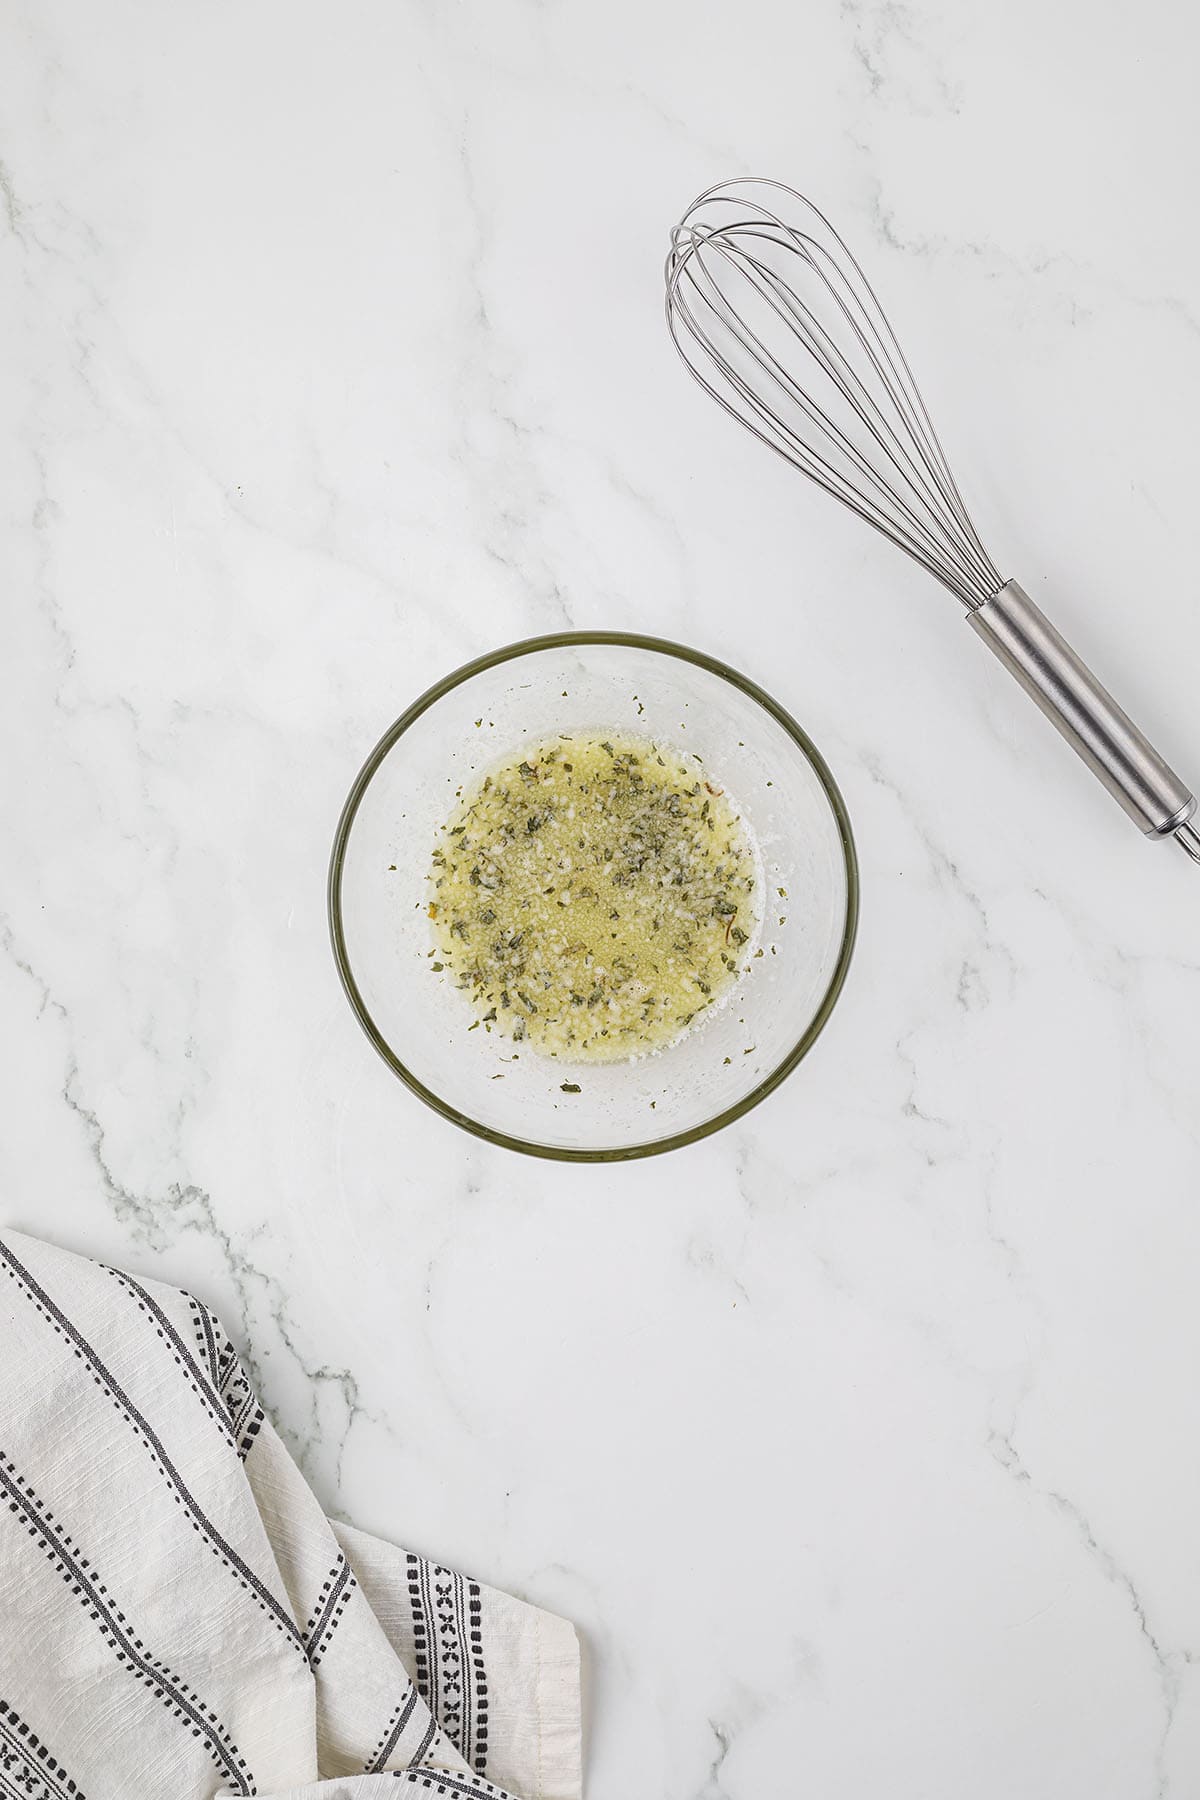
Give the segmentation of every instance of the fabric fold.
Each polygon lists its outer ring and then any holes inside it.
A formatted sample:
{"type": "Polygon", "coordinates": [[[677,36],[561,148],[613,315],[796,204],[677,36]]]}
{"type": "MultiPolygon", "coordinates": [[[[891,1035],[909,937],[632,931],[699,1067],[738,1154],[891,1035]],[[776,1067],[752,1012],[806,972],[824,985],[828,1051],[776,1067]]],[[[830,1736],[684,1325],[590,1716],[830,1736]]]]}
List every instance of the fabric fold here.
{"type": "Polygon", "coordinates": [[[0,1235],[0,1366],[4,1369],[0,1470],[0,1796],[34,1800],[202,1800],[253,1794],[276,1800],[366,1800],[407,1790],[474,1800],[580,1800],[579,1646],[572,1625],[432,1561],[327,1519],[262,1409],[231,1342],[213,1315],[194,1298],[10,1232],[0,1235]]]}

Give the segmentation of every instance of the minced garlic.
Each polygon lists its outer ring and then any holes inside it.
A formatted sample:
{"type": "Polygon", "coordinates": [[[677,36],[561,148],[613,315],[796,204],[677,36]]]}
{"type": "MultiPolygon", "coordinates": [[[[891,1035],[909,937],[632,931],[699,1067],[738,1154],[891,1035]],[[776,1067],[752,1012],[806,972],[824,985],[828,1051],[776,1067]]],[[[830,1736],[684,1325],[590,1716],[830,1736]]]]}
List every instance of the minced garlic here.
{"type": "Polygon", "coordinates": [[[430,913],[435,937],[435,969],[447,972],[475,1005],[478,1023],[563,1060],[606,1062],[626,1059],[668,1044],[727,993],[741,970],[757,925],[756,862],[749,836],[725,793],[706,779],[700,760],[635,737],[560,736],[493,770],[464,793],[432,856],[430,913]]]}

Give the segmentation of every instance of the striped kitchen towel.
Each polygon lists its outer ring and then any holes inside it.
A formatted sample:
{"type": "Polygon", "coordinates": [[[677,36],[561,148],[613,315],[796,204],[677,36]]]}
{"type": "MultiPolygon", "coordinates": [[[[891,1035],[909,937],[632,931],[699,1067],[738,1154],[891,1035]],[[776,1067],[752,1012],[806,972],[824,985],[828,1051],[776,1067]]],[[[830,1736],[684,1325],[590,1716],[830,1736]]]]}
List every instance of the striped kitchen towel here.
{"type": "Polygon", "coordinates": [[[280,1800],[438,1800],[578,1800],[580,1791],[579,1661],[570,1624],[325,1516],[261,1408],[231,1343],[212,1313],[188,1295],[9,1232],[0,1236],[0,1677],[0,1795],[6,1800],[203,1800],[255,1794],[280,1800]]]}

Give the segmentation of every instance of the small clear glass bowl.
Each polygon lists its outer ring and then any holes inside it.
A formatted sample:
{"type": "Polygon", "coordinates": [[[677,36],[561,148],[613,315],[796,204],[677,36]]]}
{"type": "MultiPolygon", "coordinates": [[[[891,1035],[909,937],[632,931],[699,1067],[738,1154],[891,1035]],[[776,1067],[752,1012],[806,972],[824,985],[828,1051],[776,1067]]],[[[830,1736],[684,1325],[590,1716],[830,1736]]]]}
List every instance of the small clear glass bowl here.
{"type": "Polygon", "coordinates": [[[826,763],[800,726],[754,682],[699,651],[655,638],[582,631],[532,639],[499,649],[451,673],[414,702],[377,743],[352,786],[337,828],[329,875],[329,925],[339,975],[364,1031],[386,1062],[424,1101],[468,1131],[517,1151],[564,1160],[607,1161],[647,1156],[692,1142],[738,1118],[772,1091],[808,1052],[829,1017],[847,974],[858,916],[857,862],[846,808],[826,763]],[[593,731],[640,735],[702,758],[704,776],[725,789],[756,839],[765,877],[760,945],[726,1002],[705,1015],[673,1046],[627,1062],[599,1065],[550,1059],[498,1032],[470,1029],[478,1015],[446,974],[433,973],[428,880],[432,853],[459,790],[500,760],[557,734],[593,731]]]}

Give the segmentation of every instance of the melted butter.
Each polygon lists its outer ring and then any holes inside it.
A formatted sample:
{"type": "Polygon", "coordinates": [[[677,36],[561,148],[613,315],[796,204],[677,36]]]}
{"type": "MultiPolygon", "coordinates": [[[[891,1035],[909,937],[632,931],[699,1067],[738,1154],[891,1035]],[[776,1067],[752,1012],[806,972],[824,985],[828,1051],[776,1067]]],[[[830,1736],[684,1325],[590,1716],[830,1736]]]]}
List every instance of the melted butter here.
{"type": "Polygon", "coordinates": [[[672,1042],[729,992],[741,972],[757,926],[755,858],[751,842],[726,793],[706,780],[700,763],[640,738],[582,735],[553,739],[494,769],[462,796],[433,853],[430,907],[438,969],[449,975],[477,1009],[477,1023],[564,1060],[608,1062],[643,1054],[672,1042]]]}

